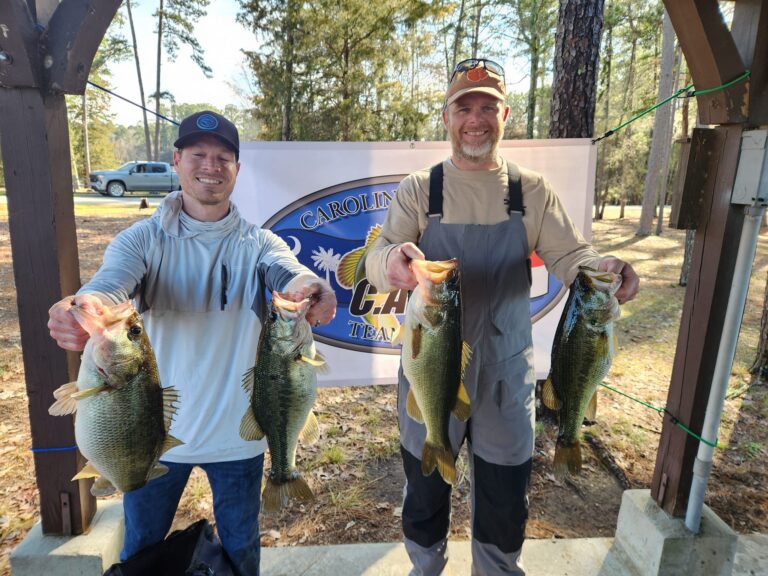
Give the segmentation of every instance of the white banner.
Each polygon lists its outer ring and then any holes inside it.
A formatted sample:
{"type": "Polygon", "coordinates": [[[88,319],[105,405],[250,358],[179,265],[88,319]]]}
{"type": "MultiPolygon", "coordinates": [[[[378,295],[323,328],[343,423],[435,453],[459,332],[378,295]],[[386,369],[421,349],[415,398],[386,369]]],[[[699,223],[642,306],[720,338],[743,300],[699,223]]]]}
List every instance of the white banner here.
{"type": "MultiPolygon", "coordinates": [[[[400,347],[391,347],[389,340],[405,307],[406,293],[378,294],[365,278],[363,256],[372,231],[381,224],[401,179],[410,172],[436,164],[450,155],[450,144],[445,142],[378,143],[280,142],[251,142],[241,145],[241,168],[233,198],[245,218],[254,223],[269,228],[286,240],[302,263],[329,280],[336,290],[339,305],[335,321],[314,331],[318,347],[327,359],[330,372],[319,377],[319,384],[329,386],[387,384],[396,382],[400,347]]],[[[595,148],[588,139],[502,141],[498,150],[506,159],[543,174],[551,183],[572,219],[587,239],[591,238],[591,217],[596,157],[595,148]]],[[[531,306],[536,376],[544,379],[549,371],[552,340],[565,302],[562,286],[534,255],[531,306]]]]}

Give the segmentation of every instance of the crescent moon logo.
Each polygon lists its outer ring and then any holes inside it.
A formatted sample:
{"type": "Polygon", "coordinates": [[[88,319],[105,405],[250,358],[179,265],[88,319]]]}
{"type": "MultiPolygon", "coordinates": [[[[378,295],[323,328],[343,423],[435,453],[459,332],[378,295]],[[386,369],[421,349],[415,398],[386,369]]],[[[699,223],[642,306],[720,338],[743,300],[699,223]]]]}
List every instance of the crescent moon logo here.
{"type": "Polygon", "coordinates": [[[301,249],[301,244],[298,238],[294,236],[288,236],[288,238],[293,240],[294,241],[294,245],[291,249],[292,253],[297,256],[300,253],[301,249]]]}

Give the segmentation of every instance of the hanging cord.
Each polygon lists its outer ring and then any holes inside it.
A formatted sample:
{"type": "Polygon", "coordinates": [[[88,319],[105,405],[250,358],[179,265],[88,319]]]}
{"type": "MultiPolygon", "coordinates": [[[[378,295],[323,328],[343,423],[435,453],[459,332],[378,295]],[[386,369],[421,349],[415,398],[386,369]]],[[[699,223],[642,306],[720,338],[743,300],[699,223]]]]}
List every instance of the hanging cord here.
{"type": "Polygon", "coordinates": [[[167,121],[179,127],[179,123],[167,117],[141,105],[130,100],[106,88],[96,84],[90,81],[87,81],[88,84],[105,92],[109,94],[133,105],[141,109],[151,113],[162,119],[167,121]]]}
{"type": "Polygon", "coordinates": [[[725,89],[736,83],[746,79],[750,74],[750,70],[747,70],[738,77],[726,83],[716,87],[699,90],[689,90],[695,85],[691,84],[682,88],[670,96],[626,121],[620,125],[606,132],[601,136],[591,140],[592,144],[610,136],[622,128],[649,113],[673,99],[680,97],[685,92],[684,98],[688,98],[700,95],[708,94],[717,91],[725,89]]]}
{"type": "Polygon", "coordinates": [[[683,424],[670,412],[665,408],[659,408],[629,395],[619,390],[605,384],[601,382],[601,386],[621,395],[633,401],[651,409],[661,414],[667,414],[670,418],[673,424],[674,424],[696,439],[713,448],[718,448],[718,439],[716,438],[714,442],[706,440],[691,430],[683,424]]]}

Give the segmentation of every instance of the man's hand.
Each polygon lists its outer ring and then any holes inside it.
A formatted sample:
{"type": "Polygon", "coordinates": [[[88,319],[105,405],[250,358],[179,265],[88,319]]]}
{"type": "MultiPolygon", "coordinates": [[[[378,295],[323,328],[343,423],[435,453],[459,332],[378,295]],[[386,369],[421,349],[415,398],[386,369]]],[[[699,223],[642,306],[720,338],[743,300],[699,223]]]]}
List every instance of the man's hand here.
{"type": "Polygon", "coordinates": [[[81,307],[96,315],[102,315],[106,308],[97,296],[89,294],[84,294],[77,296],[68,296],[54,304],[49,310],[49,320],[47,325],[51,336],[62,349],[74,351],[82,351],[89,337],[88,333],[78,322],[70,310],[73,305],[81,307]]]}
{"type": "Polygon", "coordinates": [[[311,303],[310,308],[307,313],[306,318],[312,327],[316,327],[322,324],[328,324],[335,316],[337,304],[336,295],[331,286],[324,280],[319,278],[297,288],[296,291],[302,298],[309,298],[311,303]]]}
{"type": "Polygon", "coordinates": [[[599,271],[613,272],[621,275],[622,279],[621,287],[617,291],[615,295],[620,305],[635,298],[639,290],[640,279],[630,264],[622,260],[612,256],[603,258],[598,267],[599,271]]]}
{"type": "Polygon", "coordinates": [[[413,243],[407,242],[391,250],[387,256],[386,269],[387,280],[391,286],[400,289],[412,290],[417,284],[417,280],[410,267],[410,261],[414,259],[425,259],[424,253],[413,243]]]}

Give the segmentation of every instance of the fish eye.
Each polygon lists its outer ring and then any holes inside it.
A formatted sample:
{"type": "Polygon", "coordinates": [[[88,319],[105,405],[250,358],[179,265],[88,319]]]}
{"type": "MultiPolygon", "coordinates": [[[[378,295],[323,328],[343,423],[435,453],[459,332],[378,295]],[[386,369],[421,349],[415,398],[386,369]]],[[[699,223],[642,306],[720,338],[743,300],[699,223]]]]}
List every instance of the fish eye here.
{"type": "Polygon", "coordinates": [[[129,333],[134,336],[139,336],[142,332],[142,328],[138,325],[132,325],[129,329],[129,333]]]}

